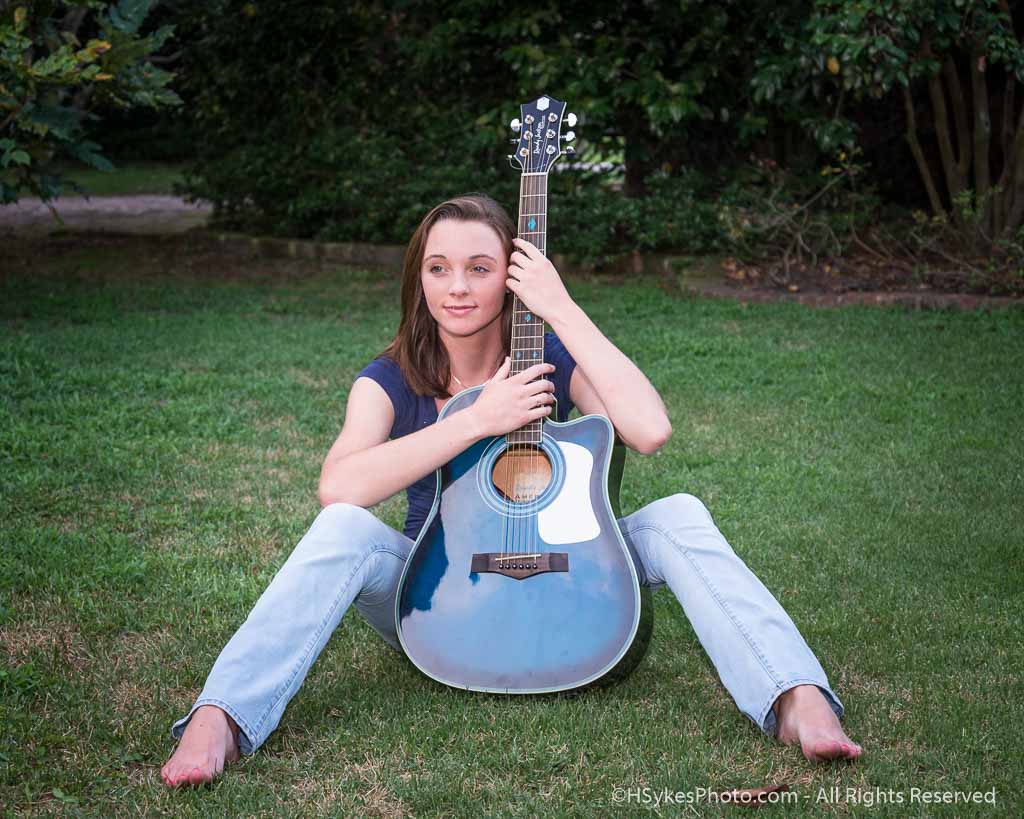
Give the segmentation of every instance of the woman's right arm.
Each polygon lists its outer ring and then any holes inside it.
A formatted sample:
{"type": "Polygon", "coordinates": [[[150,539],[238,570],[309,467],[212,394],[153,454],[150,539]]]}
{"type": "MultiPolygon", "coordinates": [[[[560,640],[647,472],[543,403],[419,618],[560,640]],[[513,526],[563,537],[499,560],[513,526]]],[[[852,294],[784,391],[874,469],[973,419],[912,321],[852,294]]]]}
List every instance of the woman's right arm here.
{"type": "Polygon", "coordinates": [[[321,505],[344,502],[368,508],[390,497],[449,462],[482,438],[502,434],[550,413],[554,384],[546,380],[529,381],[553,370],[553,364],[539,364],[511,377],[507,377],[510,366],[508,358],[471,405],[419,430],[388,441],[394,418],[394,409],[384,388],[367,376],[356,378],[349,394],[343,428],[327,455],[322,467],[318,492],[321,505]]]}

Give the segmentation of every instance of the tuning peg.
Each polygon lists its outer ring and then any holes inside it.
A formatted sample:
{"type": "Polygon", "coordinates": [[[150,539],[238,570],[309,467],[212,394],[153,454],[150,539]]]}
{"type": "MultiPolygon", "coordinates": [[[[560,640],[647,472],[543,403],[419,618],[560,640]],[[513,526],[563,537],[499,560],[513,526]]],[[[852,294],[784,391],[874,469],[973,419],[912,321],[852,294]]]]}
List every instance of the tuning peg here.
{"type": "Polygon", "coordinates": [[[575,148],[571,146],[566,146],[565,151],[566,155],[574,155],[575,153],[575,148]]]}
{"type": "Polygon", "coordinates": [[[518,132],[521,128],[521,123],[518,118],[514,118],[510,123],[511,130],[518,132]]]}
{"type": "Polygon", "coordinates": [[[575,138],[575,133],[570,130],[561,138],[567,142],[572,142],[575,138]]]}
{"type": "Polygon", "coordinates": [[[575,126],[576,122],[577,122],[577,118],[575,114],[570,112],[567,116],[566,120],[568,125],[571,127],[575,126]]]}

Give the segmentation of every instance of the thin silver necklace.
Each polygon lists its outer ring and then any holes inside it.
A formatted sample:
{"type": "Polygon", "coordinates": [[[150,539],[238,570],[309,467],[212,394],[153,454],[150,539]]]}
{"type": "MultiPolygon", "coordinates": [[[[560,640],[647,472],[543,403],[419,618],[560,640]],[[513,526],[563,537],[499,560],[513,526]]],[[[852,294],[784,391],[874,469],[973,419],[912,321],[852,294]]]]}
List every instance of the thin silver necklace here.
{"type": "MultiPolygon", "coordinates": [[[[454,373],[450,368],[451,374],[455,381],[463,387],[465,388],[469,388],[468,385],[464,384],[454,373]]],[[[475,387],[480,386],[485,383],[490,379],[485,379],[485,381],[477,385],[472,385],[475,387]]],[[[502,359],[503,360],[504,356],[502,359]]]]}

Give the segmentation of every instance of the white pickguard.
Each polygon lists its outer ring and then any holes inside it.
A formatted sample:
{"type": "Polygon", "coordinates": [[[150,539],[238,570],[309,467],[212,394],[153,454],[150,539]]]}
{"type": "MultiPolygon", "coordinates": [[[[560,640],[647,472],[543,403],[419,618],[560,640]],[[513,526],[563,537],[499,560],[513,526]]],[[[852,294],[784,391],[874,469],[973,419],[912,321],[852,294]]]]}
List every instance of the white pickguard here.
{"type": "Polygon", "coordinates": [[[592,540],[600,534],[600,526],[591,506],[590,485],[594,462],[593,456],[588,449],[578,444],[558,441],[556,442],[562,453],[566,469],[565,481],[559,493],[549,505],[537,513],[538,533],[542,540],[549,544],[577,543],[592,540]]]}

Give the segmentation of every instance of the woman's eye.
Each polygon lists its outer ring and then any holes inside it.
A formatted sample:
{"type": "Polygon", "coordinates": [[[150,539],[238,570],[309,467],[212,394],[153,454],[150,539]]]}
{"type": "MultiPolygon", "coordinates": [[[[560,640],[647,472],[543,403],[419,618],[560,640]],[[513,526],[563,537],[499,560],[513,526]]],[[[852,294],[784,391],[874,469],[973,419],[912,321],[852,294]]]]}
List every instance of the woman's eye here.
{"type": "Polygon", "coordinates": [[[489,271],[485,266],[479,265],[473,269],[482,271],[485,273],[489,272],[489,271]]]}
{"type": "Polygon", "coordinates": [[[433,273],[438,272],[442,269],[440,265],[433,265],[429,268],[429,272],[433,273]]]}

